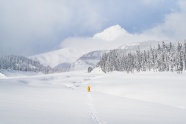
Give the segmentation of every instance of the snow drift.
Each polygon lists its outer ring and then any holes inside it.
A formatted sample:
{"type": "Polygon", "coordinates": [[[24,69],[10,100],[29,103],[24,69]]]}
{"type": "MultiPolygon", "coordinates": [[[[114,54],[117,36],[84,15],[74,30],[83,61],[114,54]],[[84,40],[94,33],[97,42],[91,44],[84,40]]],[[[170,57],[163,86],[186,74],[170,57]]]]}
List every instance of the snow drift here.
{"type": "Polygon", "coordinates": [[[7,77],[3,74],[1,73],[0,73],[0,79],[3,79],[7,77]]]}
{"type": "Polygon", "coordinates": [[[103,74],[104,73],[100,67],[98,67],[94,68],[91,72],[93,74],[103,74]]]}

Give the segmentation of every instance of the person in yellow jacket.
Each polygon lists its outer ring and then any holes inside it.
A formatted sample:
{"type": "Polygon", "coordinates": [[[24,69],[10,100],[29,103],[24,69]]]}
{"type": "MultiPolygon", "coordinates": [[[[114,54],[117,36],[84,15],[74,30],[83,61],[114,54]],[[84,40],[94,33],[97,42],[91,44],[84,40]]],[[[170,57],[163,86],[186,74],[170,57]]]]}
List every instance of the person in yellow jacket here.
{"type": "Polygon", "coordinates": [[[90,92],[90,86],[87,87],[88,92],[90,92]]]}

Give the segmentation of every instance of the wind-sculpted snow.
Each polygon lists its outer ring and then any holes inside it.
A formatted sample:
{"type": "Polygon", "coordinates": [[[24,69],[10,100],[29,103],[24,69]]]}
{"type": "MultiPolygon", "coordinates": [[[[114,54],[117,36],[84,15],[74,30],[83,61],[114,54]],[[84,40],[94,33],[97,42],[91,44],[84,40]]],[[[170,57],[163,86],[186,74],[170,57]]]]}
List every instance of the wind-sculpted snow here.
{"type": "Polygon", "coordinates": [[[185,124],[186,122],[186,78],[185,80],[186,72],[180,74],[169,72],[153,72],[131,73],[120,72],[100,73],[88,73],[85,71],[74,71],[55,74],[12,77],[6,77],[6,79],[0,79],[0,124],[52,124],[50,123],[59,124],[185,124]],[[87,92],[87,88],[88,84],[91,88],[91,92],[87,92]]]}

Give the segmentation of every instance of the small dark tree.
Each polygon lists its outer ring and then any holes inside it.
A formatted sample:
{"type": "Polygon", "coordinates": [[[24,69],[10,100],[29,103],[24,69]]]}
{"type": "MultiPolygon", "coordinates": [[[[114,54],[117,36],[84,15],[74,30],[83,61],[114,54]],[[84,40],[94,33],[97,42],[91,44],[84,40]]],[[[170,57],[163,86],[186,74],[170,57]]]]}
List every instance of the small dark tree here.
{"type": "Polygon", "coordinates": [[[88,73],[89,73],[94,69],[92,67],[88,67],[88,73]]]}

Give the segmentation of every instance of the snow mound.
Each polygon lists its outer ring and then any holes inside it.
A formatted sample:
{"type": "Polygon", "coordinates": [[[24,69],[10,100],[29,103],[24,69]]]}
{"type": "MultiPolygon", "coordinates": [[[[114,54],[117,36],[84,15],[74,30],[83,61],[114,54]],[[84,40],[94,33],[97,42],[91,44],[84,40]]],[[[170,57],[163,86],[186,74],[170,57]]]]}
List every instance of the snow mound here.
{"type": "Polygon", "coordinates": [[[96,74],[103,74],[104,73],[100,67],[96,67],[98,68],[94,68],[91,72],[91,73],[96,74]]]}
{"type": "Polygon", "coordinates": [[[1,73],[0,73],[0,79],[3,79],[7,77],[3,74],[1,73]]]}
{"type": "Polygon", "coordinates": [[[112,26],[104,30],[103,32],[95,34],[93,38],[94,39],[99,39],[107,41],[111,41],[115,40],[120,37],[122,36],[126,36],[131,35],[129,33],[120,26],[118,25],[114,25],[116,26],[112,26]]]}

